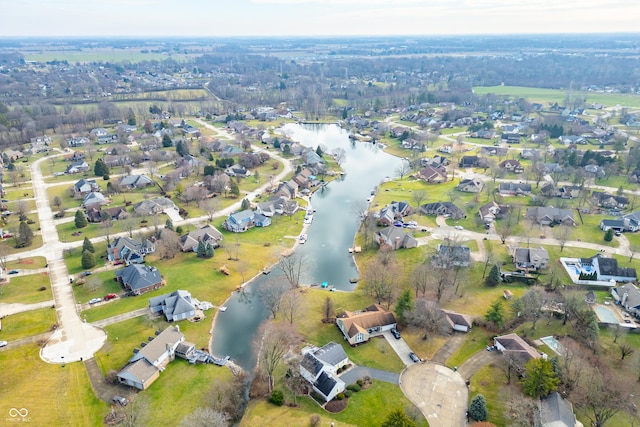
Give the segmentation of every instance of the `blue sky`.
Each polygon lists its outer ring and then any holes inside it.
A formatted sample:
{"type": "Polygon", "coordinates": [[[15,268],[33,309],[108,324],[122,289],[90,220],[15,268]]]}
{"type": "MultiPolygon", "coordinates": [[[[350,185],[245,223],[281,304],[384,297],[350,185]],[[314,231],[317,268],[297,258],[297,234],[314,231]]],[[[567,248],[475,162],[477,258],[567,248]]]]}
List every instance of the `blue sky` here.
{"type": "Polygon", "coordinates": [[[640,15],[640,1],[636,0],[438,0],[146,0],[0,0],[1,19],[0,36],[64,36],[107,35],[194,36],[402,35],[479,34],[638,32],[637,20],[640,15]]]}

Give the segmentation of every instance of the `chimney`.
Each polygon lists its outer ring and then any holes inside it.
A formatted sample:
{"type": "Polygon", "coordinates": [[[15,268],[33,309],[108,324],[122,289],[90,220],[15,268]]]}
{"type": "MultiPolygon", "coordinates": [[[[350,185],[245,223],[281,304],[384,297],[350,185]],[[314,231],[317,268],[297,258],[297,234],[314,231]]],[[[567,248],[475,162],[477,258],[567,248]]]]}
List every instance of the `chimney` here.
{"type": "Polygon", "coordinates": [[[628,291],[625,291],[622,298],[621,304],[624,308],[626,302],[628,298],[628,291]]]}

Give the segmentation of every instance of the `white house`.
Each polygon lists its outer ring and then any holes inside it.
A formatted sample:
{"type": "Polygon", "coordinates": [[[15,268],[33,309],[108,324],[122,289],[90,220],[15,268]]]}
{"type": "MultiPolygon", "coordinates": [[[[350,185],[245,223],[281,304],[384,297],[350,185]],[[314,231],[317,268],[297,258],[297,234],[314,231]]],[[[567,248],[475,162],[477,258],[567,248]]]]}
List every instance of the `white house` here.
{"type": "Polygon", "coordinates": [[[313,389],[322,396],[326,402],[330,401],[339,393],[345,391],[345,383],[337,377],[338,371],[350,363],[348,358],[342,346],[334,342],[330,342],[321,348],[313,347],[305,347],[302,351],[303,358],[300,364],[300,374],[311,384],[313,389]]]}

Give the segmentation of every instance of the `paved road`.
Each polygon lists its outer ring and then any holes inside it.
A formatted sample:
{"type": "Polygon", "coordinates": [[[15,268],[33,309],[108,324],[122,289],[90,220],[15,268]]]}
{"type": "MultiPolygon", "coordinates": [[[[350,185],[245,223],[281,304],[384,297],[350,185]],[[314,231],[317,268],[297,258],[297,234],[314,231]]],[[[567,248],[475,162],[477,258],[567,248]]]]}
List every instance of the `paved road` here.
{"type": "Polygon", "coordinates": [[[368,376],[373,379],[399,385],[400,374],[362,366],[355,366],[338,377],[341,379],[348,385],[354,383],[359,379],[368,376]]]}
{"type": "Polygon", "coordinates": [[[0,318],[7,316],[24,312],[36,310],[44,308],[51,307],[55,304],[55,300],[51,300],[42,302],[30,304],[10,303],[0,303],[0,318]]]}
{"type": "Polygon", "coordinates": [[[409,367],[402,372],[400,379],[400,386],[404,394],[418,407],[428,420],[430,427],[456,427],[466,425],[466,411],[468,399],[468,389],[463,378],[459,373],[441,365],[430,363],[418,363],[409,367]]]}
{"type": "Polygon", "coordinates": [[[126,320],[145,315],[150,313],[149,309],[147,307],[114,316],[91,323],[94,326],[102,328],[106,326],[126,320]]]}

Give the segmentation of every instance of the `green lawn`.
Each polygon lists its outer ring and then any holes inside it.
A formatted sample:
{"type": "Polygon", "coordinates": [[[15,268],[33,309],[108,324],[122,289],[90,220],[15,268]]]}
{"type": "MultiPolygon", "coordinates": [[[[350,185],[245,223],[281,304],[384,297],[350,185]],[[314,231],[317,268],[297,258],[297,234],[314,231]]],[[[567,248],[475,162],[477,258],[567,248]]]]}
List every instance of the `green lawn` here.
{"type": "MultiPolygon", "coordinates": [[[[476,394],[481,394],[485,397],[487,404],[488,420],[498,426],[502,426],[507,425],[507,421],[504,416],[504,412],[506,407],[505,400],[506,397],[502,392],[506,386],[506,378],[500,369],[492,364],[489,364],[476,372],[471,378],[471,384],[469,388],[469,402],[476,394]]],[[[513,393],[520,393],[517,389],[513,393]]],[[[512,379],[512,384],[516,382],[512,379]]]]}
{"type": "Polygon", "coordinates": [[[9,270],[13,269],[30,270],[44,268],[47,264],[46,258],[42,257],[32,257],[30,258],[24,258],[7,262],[7,269],[9,270]]]}
{"type": "Polygon", "coordinates": [[[2,329],[0,332],[0,340],[10,341],[43,333],[50,331],[57,321],[56,312],[54,308],[42,308],[44,309],[35,310],[11,315],[7,316],[2,319],[2,329]]]}
{"type": "MultiPolygon", "coordinates": [[[[348,406],[343,412],[336,414],[326,412],[308,397],[298,398],[299,408],[293,408],[284,406],[280,407],[275,406],[262,400],[251,401],[239,427],[245,427],[261,425],[277,427],[281,426],[286,427],[296,425],[307,425],[310,415],[319,414],[325,420],[334,422],[336,427],[349,426],[378,426],[388,413],[397,408],[413,407],[410,401],[404,397],[398,386],[374,380],[373,384],[370,388],[353,394],[349,401],[348,406]]],[[[421,427],[429,425],[423,417],[417,425],[421,427]]]]}
{"type": "Polygon", "coordinates": [[[102,419],[108,412],[109,405],[95,398],[85,367],[82,363],[66,364],[64,368],[60,365],[45,364],[39,357],[40,348],[36,345],[26,345],[19,348],[0,352],[0,363],[3,373],[0,377],[0,411],[6,419],[10,408],[25,408],[29,411],[30,425],[71,426],[83,427],[91,425],[102,425],[102,419]]]}
{"type": "Polygon", "coordinates": [[[32,274],[30,275],[14,277],[10,276],[9,283],[0,285],[0,302],[5,303],[17,303],[28,304],[53,300],[50,284],[50,279],[48,274],[32,274]],[[38,290],[42,287],[47,287],[44,291],[38,290]]]}
{"type": "Polygon", "coordinates": [[[453,368],[453,367],[462,365],[467,359],[477,352],[485,349],[490,342],[492,337],[496,333],[493,333],[484,328],[476,326],[466,335],[464,343],[447,359],[446,366],[453,368]]]}

